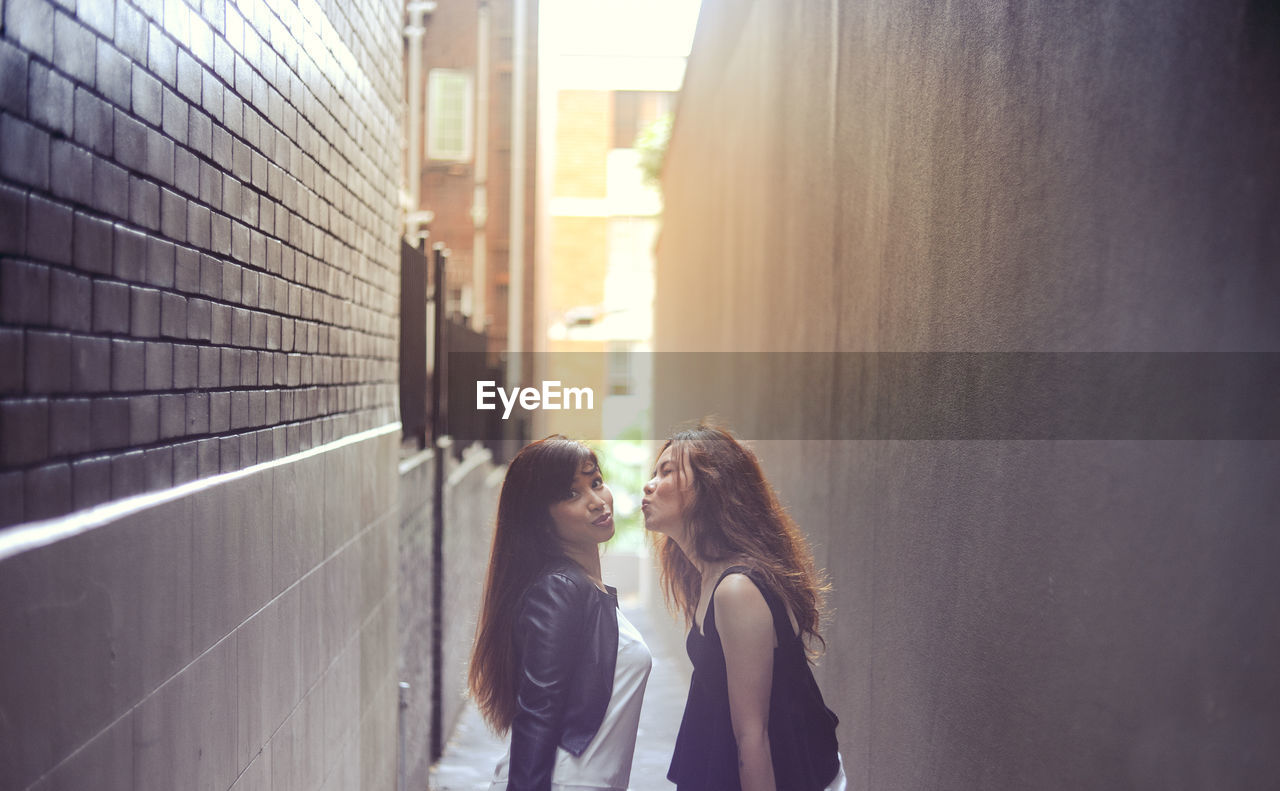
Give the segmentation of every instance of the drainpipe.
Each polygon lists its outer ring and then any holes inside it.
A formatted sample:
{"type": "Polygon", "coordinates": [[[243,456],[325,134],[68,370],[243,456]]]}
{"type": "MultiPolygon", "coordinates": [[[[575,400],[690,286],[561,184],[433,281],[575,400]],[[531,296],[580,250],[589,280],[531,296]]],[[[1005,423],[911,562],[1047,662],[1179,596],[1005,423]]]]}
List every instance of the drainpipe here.
{"type": "MultiPolygon", "coordinates": [[[[410,213],[417,213],[421,208],[421,159],[423,147],[422,123],[423,119],[422,103],[423,85],[422,62],[422,40],[425,34],[424,17],[436,10],[437,4],[429,0],[412,0],[406,7],[409,17],[409,24],[404,30],[409,56],[408,87],[409,123],[407,146],[407,176],[410,200],[410,213]]],[[[416,235],[418,222],[412,219],[407,219],[405,231],[407,236],[416,235]]]]}
{"type": "Polygon", "coordinates": [[[447,251],[442,243],[433,244],[433,292],[434,312],[433,365],[431,378],[432,402],[432,443],[434,457],[432,511],[431,618],[432,625],[431,657],[430,759],[433,764],[443,755],[443,710],[444,572],[444,529],[445,467],[449,452],[449,442],[445,435],[447,404],[445,381],[448,376],[446,354],[445,331],[447,251]]]}
{"type": "Polygon", "coordinates": [[[513,50],[511,152],[508,316],[508,387],[520,387],[522,380],[521,361],[523,349],[524,304],[526,156],[526,92],[527,22],[526,0],[513,0],[513,50]]]}
{"type": "Polygon", "coordinates": [[[487,0],[479,0],[477,33],[476,100],[476,127],[473,205],[471,211],[473,225],[472,326],[477,332],[483,332],[486,322],[487,300],[487,163],[488,145],[490,8],[487,0]]]}

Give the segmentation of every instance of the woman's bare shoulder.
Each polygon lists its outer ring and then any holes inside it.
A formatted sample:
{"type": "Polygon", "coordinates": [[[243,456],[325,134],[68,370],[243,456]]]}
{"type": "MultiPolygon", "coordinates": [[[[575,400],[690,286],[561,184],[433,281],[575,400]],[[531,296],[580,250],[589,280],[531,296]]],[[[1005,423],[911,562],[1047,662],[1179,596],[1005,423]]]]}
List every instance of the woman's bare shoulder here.
{"type": "Polygon", "coordinates": [[[762,592],[753,580],[744,573],[732,573],[725,576],[717,588],[713,600],[716,611],[717,622],[722,629],[726,624],[726,619],[736,622],[745,622],[762,621],[767,624],[772,624],[772,617],[767,603],[762,592]]]}

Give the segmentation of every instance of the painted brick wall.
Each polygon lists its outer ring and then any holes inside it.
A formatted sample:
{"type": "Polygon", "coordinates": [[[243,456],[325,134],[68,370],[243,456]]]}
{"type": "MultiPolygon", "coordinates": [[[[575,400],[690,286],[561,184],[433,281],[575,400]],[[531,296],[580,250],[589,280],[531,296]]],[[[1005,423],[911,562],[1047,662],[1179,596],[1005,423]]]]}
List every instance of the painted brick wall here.
{"type": "Polygon", "coordinates": [[[386,789],[395,787],[398,637],[396,359],[401,93],[401,5],[391,2],[164,0],[3,0],[0,10],[0,527],[0,681],[0,787],[20,789],[386,789]]]}
{"type": "Polygon", "coordinates": [[[396,370],[396,191],[399,175],[401,57],[399,5],[385,2],[330,3],[100,0],[61,4],[43,0],[5,1],[0,42],[0,492],[0,525],[36,520],[285,456],[392,420],[396,370]]]}

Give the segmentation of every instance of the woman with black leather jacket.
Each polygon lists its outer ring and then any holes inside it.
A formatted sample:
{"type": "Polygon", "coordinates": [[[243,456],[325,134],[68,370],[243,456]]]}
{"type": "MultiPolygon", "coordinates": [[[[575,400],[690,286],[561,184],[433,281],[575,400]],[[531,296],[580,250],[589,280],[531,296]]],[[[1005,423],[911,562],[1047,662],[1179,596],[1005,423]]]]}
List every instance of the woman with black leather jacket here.
{"type": "Polygon", "coordinates": [[[491,791],[549,791],[587,789],[625,791],[628,786],[641,704],[652,658],[639,634],[618,609],[616,591],[602,582],[599,545],[613,536],[612,495],[603,480],[596,455],[583,444],[555,435],[525,446],[510,463],[499,500],[497,520],[469,677],[470,691],[485,719],[497,733],[510,732],[509,750],[496,767],[491,791]]]}

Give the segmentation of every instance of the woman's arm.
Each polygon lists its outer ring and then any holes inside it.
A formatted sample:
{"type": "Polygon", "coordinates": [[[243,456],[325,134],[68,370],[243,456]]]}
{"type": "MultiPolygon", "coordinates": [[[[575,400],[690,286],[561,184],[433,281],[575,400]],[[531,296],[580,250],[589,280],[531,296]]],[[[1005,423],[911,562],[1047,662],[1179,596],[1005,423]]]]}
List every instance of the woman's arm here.
{"type": "Polygon", "coordinates": [[[517,711],[512,723],[508,791],[550,791],[565,704],[577,669],[577,660],[582,654],[584,598],[577,584],[562,574],[550,574],[536,581],[526,594],[515,627],[516,648],[520,659],[517,671],[517,711]]]}
{"type": "Polygon", "coordinates": [[[738,747],[740,783],[743,791],[776,791],[768,729],[775,636],[771,612],[761,592],[749,578],[742,574],[730,574],[720,584],[714,597],[715,621],[725,656],[731,721],[738,747]]]}

